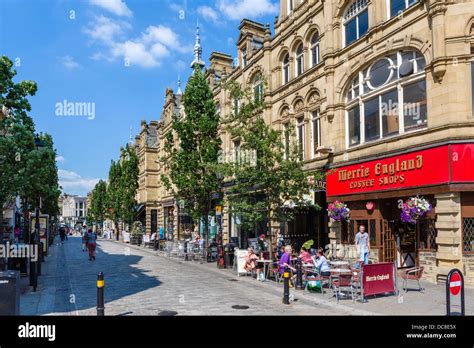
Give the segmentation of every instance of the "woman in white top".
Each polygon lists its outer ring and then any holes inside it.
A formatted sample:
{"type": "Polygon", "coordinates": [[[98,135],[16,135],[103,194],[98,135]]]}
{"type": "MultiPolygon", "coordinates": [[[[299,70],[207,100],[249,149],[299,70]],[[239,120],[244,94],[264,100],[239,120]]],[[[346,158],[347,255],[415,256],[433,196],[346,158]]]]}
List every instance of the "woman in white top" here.
{"type": "Polygon", "coordinates": [[[329,276],[331,275],[330,271],[330,267],[328,262],[324,255],[323,251],[320,248],[317,252],[317,256],[315,266],[319,271],[320,275],[325,276],[329,276]]]}

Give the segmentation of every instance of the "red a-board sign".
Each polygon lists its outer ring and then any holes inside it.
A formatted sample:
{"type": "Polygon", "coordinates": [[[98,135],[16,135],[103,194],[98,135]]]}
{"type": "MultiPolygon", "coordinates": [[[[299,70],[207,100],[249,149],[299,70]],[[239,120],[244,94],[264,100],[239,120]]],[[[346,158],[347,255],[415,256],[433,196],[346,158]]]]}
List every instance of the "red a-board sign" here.
{"type": "Polygon", "coordinates": [[[455,296],[459,294],[460,290],[461,290],[462,282],[461,278],[458,272],[454,272],[451,276],[449,280],[449,285],[451,294],[455,296]]]}
{"type": "Polygon", "coordinates": [[[396,293],[395,263],[376,263],[374,264],[363,265],[362,272],[362,286],[364,298],[366,296],[388,293],[396,293]]]}

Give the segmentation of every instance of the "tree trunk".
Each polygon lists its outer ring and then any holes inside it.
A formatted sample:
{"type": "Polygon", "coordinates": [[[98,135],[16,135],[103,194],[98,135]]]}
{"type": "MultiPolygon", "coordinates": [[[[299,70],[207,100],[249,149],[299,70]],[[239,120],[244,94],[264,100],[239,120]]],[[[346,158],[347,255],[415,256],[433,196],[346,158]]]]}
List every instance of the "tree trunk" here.
{"type": "Polygon", "coordinates": [[[273,242],[271,226],[271,208],[270,204],[268,204],[267,209],[268,209],[267,216],[267,228],[269,239],[269,247],[270,257],[272,257],[273,253],[273,242]]]}
{"type": "Polygon", "coordinates": [[[205,245],[207,249],[209,246],[209,213],[208,211],[205,217],[204,226],[204,231],[205,245]]]}
{"type": "Polygon", "coordinates": [[[114,229],[116,232],[116,241],[119,241],[119,231],[118,224],[115,220],[114,222],[114,229]]]}

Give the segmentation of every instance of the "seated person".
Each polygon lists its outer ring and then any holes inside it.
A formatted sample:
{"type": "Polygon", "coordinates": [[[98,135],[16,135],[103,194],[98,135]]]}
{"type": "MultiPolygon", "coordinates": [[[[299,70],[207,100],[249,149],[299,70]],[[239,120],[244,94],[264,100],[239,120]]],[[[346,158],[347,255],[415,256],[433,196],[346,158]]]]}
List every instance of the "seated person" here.
{"type": "Polygon", "coordinates": [[[247,272],[250,272],[255,269],[256,271],[257,279],[262,280],[264,280],[259,273],[263,272],[264,264],[263,266],[263,263],[256,262],[260,259],[255,253],[252,247],[249,247],[247,256],[246,256],[244,268],[247,272]]]}
{"type": "Polygon", "coordinates": [[[318,269],[321,276],[325,276],[327,277],[331,275],[330,271],[330,267],[328,262],[324,255],[323,249],[319,249],[317,253],[317,257],[316,261],[315,266],[318,269]]]}
{"type": "Polygon", "coordinates": [[[301,259],[303,263],[309,264],[313,264],[313,261],[311,253],[304,247],[302,247],[300,252],[299,256],[301,259]]]}

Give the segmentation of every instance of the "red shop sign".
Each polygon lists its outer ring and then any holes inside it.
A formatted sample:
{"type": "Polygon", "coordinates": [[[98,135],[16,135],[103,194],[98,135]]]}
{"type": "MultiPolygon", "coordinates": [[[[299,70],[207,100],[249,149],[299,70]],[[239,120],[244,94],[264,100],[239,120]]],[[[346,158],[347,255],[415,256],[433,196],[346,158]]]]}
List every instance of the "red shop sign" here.
{"type": "Polygon", "coordinates": [[[362,274],[362,281],[363,297],[367,296],[388,293],[396,293],[395,263],[377,263],[373,264],[363,265],[362,274]]]}
{"type": "Polygon", "coordinates": [[[450,156],[452,176],[451,180],[454,184],[455,182],[462,183],[474,182],[474,144],[452,144],[450,146],[451,152],[450,156]]]}
{"type": "Polygon", "coordinates": [[[449,182],[449,150],[448,145],[391,157],[333,169],[327,172],[327,196],[347,195],[360,193],[416,187],[440,184],[449,182]]]}

